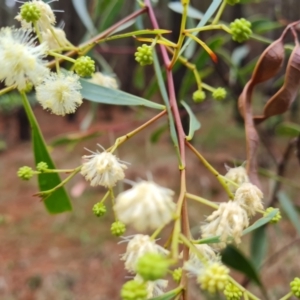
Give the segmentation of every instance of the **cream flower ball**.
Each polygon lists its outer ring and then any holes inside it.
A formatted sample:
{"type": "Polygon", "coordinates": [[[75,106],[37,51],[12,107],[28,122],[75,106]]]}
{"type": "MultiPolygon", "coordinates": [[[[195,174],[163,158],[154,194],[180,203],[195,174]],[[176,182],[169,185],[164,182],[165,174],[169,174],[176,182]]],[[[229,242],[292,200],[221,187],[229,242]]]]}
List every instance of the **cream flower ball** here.
{"type": "Polygon", "coordinates": [[[116,199],[116,203],[114,209],[119,220],[124,223],[133,225],[137,231],[143,231],[147,229],[155,229],[166,224],[171,221],[174,216],[176,205],[173,201],[174,192],[171,190],[158,185],[153,182],[146,181],[142,181],[137,183],[130,189],[118,195],[116,199]]]}

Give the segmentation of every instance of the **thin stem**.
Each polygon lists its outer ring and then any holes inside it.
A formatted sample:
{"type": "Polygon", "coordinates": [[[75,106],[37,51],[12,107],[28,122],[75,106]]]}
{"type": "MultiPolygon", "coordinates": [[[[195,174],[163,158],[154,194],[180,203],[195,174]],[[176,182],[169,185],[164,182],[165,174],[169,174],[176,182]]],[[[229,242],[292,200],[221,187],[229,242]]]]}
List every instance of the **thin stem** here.
{"type": "Polygon", "coordinates": [[[229,27],[223,24],[220,24],[216,25],[208,25],[201,27],[197,28],[187,29],[186,28],[185,33],[202,32],[202,31],[215,30],[223,30],[230,34],[231,34],[231,31],[229,27]]]}
{"type": "Polygon", "coordinates": [[[103,203],[104,205],[104,203],[110,194],[110,190],[108,190],[105,195],[100,202],[101,203],[103,203]]]}
{"type": "Polygon", "coordinates": [[[151,240],[155,240],[162,230],[165,228],[166,224],[163,225],[156,229],[152,235],[151,236],[151,240]]]}
{"type": "Polygon", "coordinates": [[[286,300],[293,296],[293,294],[294,293],[290,292],[284,296],[278,300],[286,300]]]}
{"type": "Polygon", "coordinates": [[[4,94],[9,92],[15,89],[16,87],[14,84],[13,86],[9,86],[4,88],[1,90],[0,91],[0,96],[4,95],[4,94]]]}
{"type": "Polygon", "coordinates": [[[113,153],[119,146],[139,132],[153,123],[160,118],[165,115],[167,111],[165,110],[163,111],[142,125],[132,131],[121,137],[116,140],[115,144],[106,150],[108,152],[109,152],[113,153]]]}
{"type": "Polygon", "coordinates": [[[186,193],[186,197],[193,200],[197,201],[203,204],[213,208],[218,210],[219,206],[211,201],[208,200],[198,196],[188,193],[186,193]]]}
{"type": "Polygon", "coordinates": [[[230,190],[226,182],[223,178],[207,161],[190,143],[186,141],[186,144],[194,153],[201,161],[206,168],[214,175],[215,175],[217,179],[223,187],[227,193],[230,199],[233,199],[234,197],[234,196],[230,190]]]}
{"type": "Polygon", "coordinates": [[[37,25],[37,22],[33,22],[33,25],[37,36],[40,44],[41,43],[44,42],[42,41],[42,37],[39,29],[37,25]]]}
{"type": "MultiPolygon", "coordinates": [[[[110,188],[109,191],[110,197],[111,195],[112,207],[116,206],[115,205],[115,198],[114,193],[112,188],[110,188]]],[[[115,221],[118,221],[117,215],[114,209],[113,209],[115,221]]]]}
{"type": "Polygon", "coordinates": [[[180,50],[184,41],[185,36],[184,31],[186,26],[187,16],[187,12],[188,8],[189,0],[184,0],[180,1],[182,2],[183,9],[181,21],[180,32],[177,44],[177,46],[175,49],[171,62],[169,66],[169,69],[172,69],[179,55],[180,50]]]}
{"type": "Polygon", "coordinates": [[[48,54],[56,58],[60,58],[64,60],[71,61],[69,62],[75,63],[76,60],[65,55],[60,54],[52,51],[48,51],[48,54]]]}
{"type": "Polygon", "coordinates": [[[223,1],[217,13],[217,14],[214,19],[212,23],[212,25],[214,25],[218,23],[225,8],[227,3],[226,0],[223,0],[223,1]]]}
{"type": "Polygon", "coordinates": [[[229,279],[231,283],[232,283],[240,289],[243,293],[248,295],[249,299],[256,300],[261,300],[253,294],[247,290],[241,285],[231,277],[229,279]]]}

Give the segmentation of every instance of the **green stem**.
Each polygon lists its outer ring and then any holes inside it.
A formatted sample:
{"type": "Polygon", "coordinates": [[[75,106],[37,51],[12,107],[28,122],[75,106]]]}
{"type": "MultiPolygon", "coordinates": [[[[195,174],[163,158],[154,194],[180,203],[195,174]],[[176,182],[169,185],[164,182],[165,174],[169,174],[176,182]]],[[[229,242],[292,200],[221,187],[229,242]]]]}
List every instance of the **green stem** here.
{"type": "Polygon", "coordinates": [[[187,18],[187,14],[189,2],[189,0],[182,0],[183,9],[181,22],[180,33],[176,47],[171,61],[170,64],[169,69],[173,69],[172,68],[177,60],[181,48],[185,38],[185,34],[184,33],[186,25],[187,18]]]}
{"type": "Polygon", "coordinates": [[[246,295],[250,298],[248,299],[257,300],[261,300],[253,294],[247,290],[241,285],[231,277],[229,279],[231,283],[232,283],[236,286],[245,294],[248,294],[246,295]]]}
{"type": "Polygon", "coordinates": [[[36,22],[33,22],[33,25],[35,29],[36,34],[40,43],[44,42],[42,41],[42,37],[36,22]]]}
{"type": "Polygon", "coordinates": [[[186,29],[185,32],[186,33],[200,32],[204,31],[213,30],[223,30],[230,34],[231,34],[231,31],[229,27],[224,24],[220,24],[216,25],[207,25],[202,27],[196,28],[186,29]]]}
{"type": "Polygon", "coordinates": [[[223,1],[217,13],[217,14],[214,19],[212,23],[212,25],[214,25],[218,23],[225,8],[227,3],[226,0],[223,0],[223,1]]]}
{"type": "Polygon", "coordinates": [[[75,63],[76,60],[65,55],[60,54],[53,51],[48,51],[48,54],[54,57],[63,59],[69,61],[73,63],[75,63]]]}
{"type": "Polygon", "coordinates": [[[111,197],[112,205],[115,219],[116,223],[118,220],[117,215],[114,209],[115,203],[115,198],[113,190],[113,188],[109,188],[109,192],[111,197]]]}
{"type": "Polygon", "coordinates": [[[223,187],[227,193],[230,199],[234,199],[234,196],[230,190],[227,184],[222,175],[219,174],[207,161],[190,143],[186,141],[187,146],[193,151],[196,156],[200,159],[203,164],[212,174],[216,176],[217,179],[223,187]]]}
{"type": "Polygon", "coordinates": [[[9,86],[4,88],[1,90],[0,91],[0,96],[4,95],[4,94],[9,92],[16,88],[16,87],[14,84],[13,86],[9,86]]]}
{"type": "Polygon", "coordinates": [[[108,190],[105,195],[100,202],[100,203],[104,203],[107,198],[110,194],[110,190],[108,190]]]}
{"type": "Polygon", "coordinates": [[[219,206],[211,201],[208,200],[198,196],[192,194],[186,193],[186,197],[193,200],[197,201],[203,204],[213,208],[218,210],[219,206]]]}
{"type": "Polygon", "coordinates": [[[152,235],[151,236],[151,240],[155,240],[162,230],[165,228],[166,224],[163,225],[156,229],[152,235]]]}
{"type": "Polygon", "coordinates": [[[278,300],[286,300],[293,296],[293,294],[294,293],[290,292],[284,296],[278,300]]]}

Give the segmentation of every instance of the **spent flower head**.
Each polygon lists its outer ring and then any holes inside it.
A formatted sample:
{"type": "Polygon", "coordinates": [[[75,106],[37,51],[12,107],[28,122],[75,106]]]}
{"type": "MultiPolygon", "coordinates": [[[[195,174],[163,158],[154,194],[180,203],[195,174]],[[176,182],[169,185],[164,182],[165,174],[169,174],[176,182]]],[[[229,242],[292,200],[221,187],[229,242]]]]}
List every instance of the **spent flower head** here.
{"type": "Polygon", "coordinates": [[[37,101],[41,104],[44,109],[48,109],[54,114],[62,116],[69,114],[74,113],[78,107],[82,104],[82,96],[79,90],[82,88],[77,75],[71,72],[67,72],[66,74],[60,73],[51,73],[44,79],[43,83],[39,84],[36,88],[36,95],[37,101]]]}
{"type": "Polygon", "coordinates": [[[30,30],[16,29],[8,27],[0,28],[0,59],[1,63],[0,74],[0,81],[5,81],[5,86],[16,85],[19,90],[23,91],[27,86],[28,81],[29,81],[36,85],[42,81],[45,76],[49,73],[49,69],[45,66],[46,62],[41,59],[46,56],[47,48],[46,44],[35,45],[35,38],[32,38],[30,30]]]}
{"type": "Polygon", "coordinates": [[[255,215],[257,210],[263,210],[263,203],[262,205],[263,194],[259,188],[252,184],[247,182],[242,184],[241,185],[238,189],[237,189],[235,194],[234,201],[240,205],[247,213],[249,217],[253,216],[255,215]]]}
{"type": "Polygon", "coordinates": [[[55,16],[50,6],[50,5],[41,0],[32,0],[34,1],[29,1],[23,4],[20,9],[20,13],[14,18],[21,22],[22,28],[27,29],[31,29],[33,26],[33,22],[36,22],[37,27],[41,32],[46,31],[56,24],[56,20],[55,16]]]}
{"type": "Polygon", "coordinates": [[[114,209],[120,221],[126,224],[132,224],[137,230],[142,231],[148,229],[156,229],[171,221],[175,212],[176,205],[173,201],[174,192],[171,190],[158,185],[153,182],[143,181],[137,183],[130,189],[119,194],[116,199],[116,203],[114,209]]]}
{"type": "Polygon", "coordinates": [[[136,273],[137,265],[139,258],[143,256],[148,253],[153,253],[167,255],[168,251],[155,243],[148,235],[147,235],[138,234],[131,237],[124,237],[123,239],[128,242],[126,253],[122,255],[121,260],[125,260],[125,269],[129,271],[129,272],[133,272],[136,273]]]}
{"type": "Polygon", "coordinates": [[[236,185],[229,183],[229,187],[232,192],[235,192],[240,185],[244,183],[249,182],[249,179],[245,168],[242,166],[231,168],[225,166],[227,169],[227,173],[225,174],[225,178],[226,178],[235,183],[236,183],[236,185]]]}
{"type": "Polygon", "coordinates": [[[241,242],[241,238],[242,234],[244,228],[248,227],[249,223],[248,217],[246,211],[237,203],[233,201],[230,201],[225,203],[221,203],[218,209],[205,219],[208,223],[202,226],[201,225],[202,237],[207,238],[216,236],[220,236],[221,245],[215,245],[221,247],[226,247],[226,242],[231,242],[228,239],[232,238],[237,244],[241,242]]]}
{"type": "Polygon", "coordinates": [[[94,152],[90,155],[84,155],[83,158],[85,161],[82,166],[81,170],[81,174],[85,177],[86,180],[91,182],[91,186],[95,186],[100,185],[109,188],[115,186],[116,182],[125,178],[124,170],[128,167],[114,155],[112,153],[104,151],[100,153],[97,149],[97,152],[94,152]]]}
{"type": "Polygon", "coordinates": [[[89,81],[95,84],[96,84],[109,88],[113,89],[117,89],[118,87],[118,85],[116,80],[114,77],[105,75],[100,72],[95,72],[92,76],[92,77],[89,81]]]}

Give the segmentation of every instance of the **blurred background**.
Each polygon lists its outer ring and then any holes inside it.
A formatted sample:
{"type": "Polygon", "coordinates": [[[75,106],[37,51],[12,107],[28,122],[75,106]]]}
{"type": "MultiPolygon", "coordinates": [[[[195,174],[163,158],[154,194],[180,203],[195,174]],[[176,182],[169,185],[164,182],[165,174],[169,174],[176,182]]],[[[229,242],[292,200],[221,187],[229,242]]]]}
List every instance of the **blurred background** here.
{"type": "MultiPolygon", "coordinates": [[[[103,188],[91,188],[79,175],[66,185],[74,207],[73,212],[59,215],[48,215],[38,198],[31,196],[39,190],[35,178],[28,182],[21,182],[16,175],[18,168],[25,165],[34,167],[29,126],[18,95],[10,93],[0,97],[0,298],[6,300],[23,299],[94,300],[119,299],[120,286],[128,279],[119,255],[124,253],[126,245],[118,243],[119,239],[111,236],[109,228],[114,219],[111,210],[100,220],[92,214],[92,206],[101,199],[105,192],[103,188]]],[[[192,95],[196,88],[193,74],[180,64],[176,65],[174,75],[177,97],[189,103],[201,123],[201,128],[194,137],[193,143],[210,163],[222,174],[227,173],[224,164],[231,166],[242,164],[246,158],[243,122],[237,110],[237,99],[250,76],[258,57],[268,44],[252,39],[242,45],[233,42],[230,36],[221,31],[201,33],[200,37],[218,55],[218,62],[214,64],[204,50],[192,43],[184,53],[197,67],[204,82],[214,87],[225,87],[228,93],[227,98],[221,102],[214,100],[208,91],[204,103],[193,103],[192,95]]],[[[257,263],[258,255],[262,280],[269,292],[269,299],[278,299],[288,291],[288,284],[300,271],[300,263],[295,258],[299,250],[299,237],[300,227],[297,212],[300,206],[299,164],[296,143],[299,132],[299,95],[291,108],[282,116],[272,118],[258,128],[262,143],[259,152],[259,165],[266,205],[271,204],[283,208],[283,221],[275,226],[269,226],[263,233],[268,242],[258,237],[247,237],[241,248],[249,258],[257,263]],[[273,191],[284,190],[287,203],[292,205],[293,217],[273,191]],[[285,154],[284,167],[280,169],[282,160],[285,154]],[[254,239],[264,246],[253,243],[254,239]]],[[[49,114],[38,105],[32,92],[30,100],[55,162],[58,168],[72,168],[78,166],[87,148],[95,151],[97,143],[108,148],[115,140],[149,119],[156,113],[150,109],[121,107],[93,103],[85,101],[75,114],[64,118],[49,114]]],[[[149,172],[153,177],[154,181],[178,192],[179,176],[175,152],[166,130],[165,120],[161,119],[118,149],[118,156],[131,164],[125,176],[131,180],[146,179],[149,172]]],[[[101,32],[139,8],[134,0],[62,0],[52,2],[51,6],[56,10],[57,25],[64,28],[69,40],[76,45],[101,32]]],[[[162,103],[152,66],[141,67],[134,61],[134,52],[141,43],[132,38],[128,38],[98,45],[90,54],[97,62],[98,70],[117,79],[120,89],[153,101],[162,103]]],[[[241,4],[226,8],[222,21],[229,23],[235,19],[243,17],[252,22],[252,30],[256,36],[276,40],[287,24],[300,18],[300,0],[241,0],[241,4]]],[[[226,201],[226,196],[216,180],[188,150],[187,165],[188,187],[190,192],[217,202],[226,201]]],[[[176,43],[180,25],[181,15],[178,11],[178,1],[160,0],[153,4],[161,28],[173,30],[168,37],[176,43]]],[[[282,85],[286,62],[282,72],[257,90],[254,101],[254,110],[260,112],[264,104],[282,85]]],[[[20,26],[14,18],[21,4],[13,0],[0,0],[0,26],[20,26]]],[[[192,202],[189,206],[192,230],[195,238],[199,238],[199,224],[210,210],[192,202]]],[[[195,1],[190,2],[194,9],[189,12],[188,27],[195,26],[212,1],[195,1]]],[[[124,32],[152,27],[147,17],[143,15],[124,28],[124,32]]],[[[210,299],[208,295],[202,295],[196,285],[191,280],[191,299],[210,299]]],[[[236,274],[238,280],[259,294],[257,287],[249,282],[240,274],[236,274]]],[[[183,122],[188,130],[188,116],[182,111],[183,122]]],[[[286,44],[293,44],[292,36],[287,36],[286,44]]],[[[121,192],[127,186],[120,184],[116,189],[121,192]]],[[[129,228],[126,235],[135,234],[133,230],[129,228]]]]}

